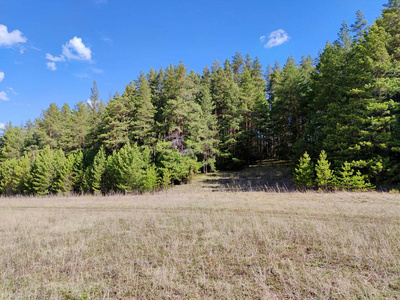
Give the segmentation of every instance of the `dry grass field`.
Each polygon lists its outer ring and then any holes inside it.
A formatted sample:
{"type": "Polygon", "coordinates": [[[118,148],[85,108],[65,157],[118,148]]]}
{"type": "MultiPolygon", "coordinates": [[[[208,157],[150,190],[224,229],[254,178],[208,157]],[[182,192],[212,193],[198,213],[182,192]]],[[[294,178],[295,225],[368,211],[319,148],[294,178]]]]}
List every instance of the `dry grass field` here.
{"type": "Polygon", "coordinates": [[[198,176],[194,183],[152,195],[95,197],[11,198],[0,198],[0,299],[400,299],[400,195],[383,193],[283,193],[250,191],[225,191],[229,180],[224,174],[225,180],[221,175],[198,176]]]}

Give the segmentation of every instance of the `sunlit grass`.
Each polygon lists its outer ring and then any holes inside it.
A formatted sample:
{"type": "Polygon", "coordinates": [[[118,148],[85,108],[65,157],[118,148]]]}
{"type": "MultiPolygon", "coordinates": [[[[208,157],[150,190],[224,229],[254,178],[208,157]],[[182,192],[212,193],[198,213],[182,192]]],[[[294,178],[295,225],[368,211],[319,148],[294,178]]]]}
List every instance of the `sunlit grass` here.
{"type": "Polygon", "coordinates": [[[201,183],[197,182],[190,186],[182,186],[155,195],[99,197],[35,198],[0,198],[0,299],[201,299],[291,299],[312,298],[321,299],[390,298],[395,299],[400,296],[400,196],[395,194],[367,193],[344,193],[328,194],[308,193],[212,192],[201,187],[201,183]]]}

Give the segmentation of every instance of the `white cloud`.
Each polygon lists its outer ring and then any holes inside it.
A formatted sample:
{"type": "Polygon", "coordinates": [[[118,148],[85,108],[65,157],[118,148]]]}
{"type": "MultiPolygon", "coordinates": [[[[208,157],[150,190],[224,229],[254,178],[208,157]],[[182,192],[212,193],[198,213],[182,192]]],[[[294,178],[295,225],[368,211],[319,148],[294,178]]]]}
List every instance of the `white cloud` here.
{"type": "Polygon", "coordinates": [[[0,72],[0,82],[4,80],[3,79],[5,78],[5,73],[4,72],[0,72]]]}
{"type": "Polygon", "coordinates": [[[96,68],[92,68],[92,72],[96,74],[103,74],[104,72],[104,70],[96,68]]]}
{"type": "Polygon", "coordinates": [[[76,73],[75,76],[79,78],[90,78],[89,74],[85,73],[76,73]]]}
{"type": "Polygon", "coordinates": [[[82,41],[82,39],[75,36],[75,37],[70,40],[67,44],[63,46],[62,54],[67,58],[73,60],[71,59],[78,60],[83,60],[90,61],[92,52],[90,48],[86,47],[82,41]]]}
{"type": "Polygon", "coordinates": [[[7,95],[4,91],[0,91],[0,100],[7,101],[9,101],[9,99],[7,95]]]}
{"type": "Polygon", "coordinates": [[[22,36],[23,35],[21,31],[17,30],[12,31],[8,32],[7,26],[0,24],[0,47],[3,46],[12,46],[21,43],[25,43],[28,39],[22,36]]]}
{"type": "Polygon", "coordinates": [[[16,95],[18,95],[18,93],[11,87],[7,87],[7,90],[13,94],[16,95]]]}
{"type": "Polygon", "coordinates": [[[92,52],[90,48],[85,46],[86,45],[82,42],[82,38],[75,37],[70,40],[64,45],[62,47],[62,54],[59,56],[54,56],[49,53],[46,54],[46,59],[50,61],[46,63],[47,68],[53,71],[57,70],[55,62],[64,62],[68,59],[69,60],[74,60],[91,61],[92,56],[92,52]]]}
{"type": "MultiPolygon", "coordinates": [[[[289,41],[290,37],[283,29],[278,29],[278,30],[271,32],[268,38],[268,39],[267,43],[264,44],[264,48],[270,48],[282,45],[284,43],[289,41]]],[[[261,36],[260,39],[260,41],[264,43],[267,39],[267,37],[265,36],[261,36]]]]}
{"type": "Polygon", "coordinates": [[[103,36],[101,39],[102,41],[106,43],[111,44],[113,43],[113,40],[110,38],[106,36],[103,36]]]}
{"type": "Polygon", "coordinates": [[[56,62],[65,61],[65,59],[62,55],[57,57],[52,56],[50,53],[47,53],[46,55],[46,59],[51,60],[49,61],[56,62]]]}
{"type": "Polygon", "coordinates": [[[47,62],[46,64],[48,69],[52,70],[53,71],[57,70],[55,62],[47,62]]]}
{"type": "Polygon", "coordinates": [[[5,124],[4,123],[0,123],[0,130],[6,129],[5,128],[5,124]]]}

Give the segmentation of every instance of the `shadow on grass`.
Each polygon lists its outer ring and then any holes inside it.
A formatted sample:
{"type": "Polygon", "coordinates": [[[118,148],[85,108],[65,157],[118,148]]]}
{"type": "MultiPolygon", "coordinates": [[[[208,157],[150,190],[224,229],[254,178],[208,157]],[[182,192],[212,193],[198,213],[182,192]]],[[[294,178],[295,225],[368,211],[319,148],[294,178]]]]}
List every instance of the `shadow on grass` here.
{"type": "Polygon", "coordinates": [[[253,165],[240,171],[228,172],[220,172],[207,175],[202,181],[202,187],[210,189],[214,191],[230,191],[235,192],[239,191],[246,192],[256,191],[279,192],[291,192],[296,191],[292,178],[290,165],[286,161],[276,160],[265,160],[256,165],[253,165]]]}

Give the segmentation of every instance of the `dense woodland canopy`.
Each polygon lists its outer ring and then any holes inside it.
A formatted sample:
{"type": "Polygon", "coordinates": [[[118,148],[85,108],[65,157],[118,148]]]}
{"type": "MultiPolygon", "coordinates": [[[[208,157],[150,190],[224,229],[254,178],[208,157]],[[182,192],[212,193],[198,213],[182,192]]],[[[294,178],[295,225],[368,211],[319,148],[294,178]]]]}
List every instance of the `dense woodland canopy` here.
{"type": "Polygon", "coordinates": [[[358,10],[354,24],[343,23],[336,41],[327,43],[317,59],[303,57],[299,63],[291,56],[282,68],[278,63],[263,70],[258,58],[252,59],[249,54],[244,57],[238,52],[224,63],[214,62],[211,68],[205,67],[202,74],[189,71],[183,63],[143,73],[106,103],[100,100],[97,86],[95,81],[88,103],[79,102],[72,109],[67,103],[60,107],[53,103],[43,112],[41,117],[22,126],[7,125],[0,141],[0,195],[16,194],[83,193],[151,191],[189,180],[193,174],[200,171],[205,173],[218,169],[235,169],[265,158],[278,157],[297,161],[306,150],[315,163],[321,151],[325,150],[332,169],[339,170],[343,166],[362,175],[369,182],[377,186],[400,184],[400,0],[389,0],[380,17],[371,25],[367,25],[362,13],[358,10]]]}

